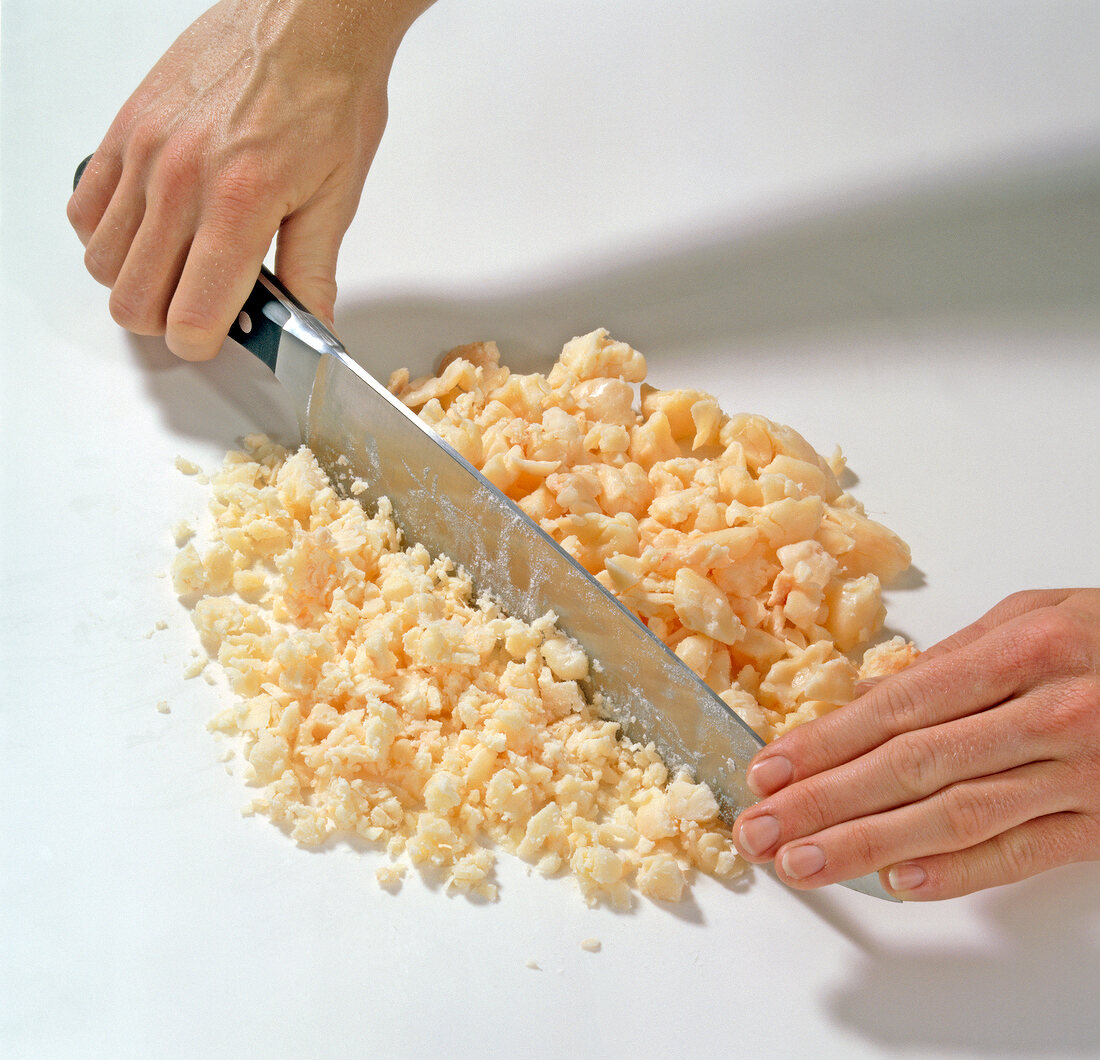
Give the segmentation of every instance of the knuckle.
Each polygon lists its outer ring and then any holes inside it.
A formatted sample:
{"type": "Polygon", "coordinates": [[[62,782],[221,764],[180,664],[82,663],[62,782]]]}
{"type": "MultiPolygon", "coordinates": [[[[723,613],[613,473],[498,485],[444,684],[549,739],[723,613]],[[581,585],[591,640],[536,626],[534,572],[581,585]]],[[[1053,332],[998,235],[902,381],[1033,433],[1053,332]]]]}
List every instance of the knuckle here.
{"type": "Polygon", "coordinates": [[[996,846],[995,858],[1001,863],[997,867],[1009,878],[1015,880],[1024,878],[1034,873],[1036,865],[1044,858],[1043,844],[1034,830],[1018,830],[1013,833],[1006,834],[996,846]]]}
{"type": "Polygon", "coordinates": [[[877,703],[878,720],[886,731],[894,733],[902,733],[921,727],[924,710],[924,698],[917,683],[912,680],[895,680],[883,684],[877,703]]]}
{"type": "Polygon", "coordinates": [[[254,154],[245,153],[228,164],[216,176],[213,183],[213,207],[217,214],[233,222],[251,218],[277,198],[277,183],[269,168],[254,154]]]}
{"type": "Polygon", "coordinates": [[[904,734],[891,740],[885,747],[887,763],[895,778],[901,785],[908,796],[913,797],[924,795],[938,787],[937,778],[940,773],[940,757],[934,742],[921,732],[904,734]]]}
{"type": "Polygon", "coordinates": [[[133,165],[140,169],[144,169],[151,159],[159,155],[164,145],[164,133],[158,122],[145,115],[141,118],[133,120],[126,132],[124,155],[127,165],[133,165]]]}
{"type": "Polygon", "coordinates": [[[885,851],[885,847],[876,829],[873,819],[864,818],[850,823],[844,841],[845,859],[851,867],[853,875],[861,875],[868,871],[882,868],[888,859],[885,851]]]}
{"type": "Polygon", "coordinates": [[[1089,732],[1100,720],[1100,681],[1081,677],[1056,683],[1051,690],[1052,703],[1047,709],[1033,711],[1034,723],[1041,724],[1044,731],[1056,734],[1076,734],[1075,747],[1081,750],[1088,750],[1091,741],[1079,739],[1080,735],[1089,732]]]}
{"type": "Polygon", "coordinates": [[[837,822],[836,812],[830,788],[823,777],[815,777],[801,782],[794,787],[782,790],[770,798],[776,816],[786,823],[784,832],[790,836],[810,834],[837,822]]]}
{"type": "Polygon", "coordinates": [[[1032,610],[1037,601],[1045,597],[1044,590],[1017,590],[1008,595],[994,609],[994,613],[1010,615],[1021,614],[1032,610]]]}
{"type": "Polygon", "coordinates": [[[158,195],[167,203],[175,205],[193,193],[201,175],[200,156],[196,146],[191,138],[180,136],[166,145],[157,163],[155,174],[158,195]]]}
{"type": "Polygon", "coordinates": [[[948,789],[942,794],[949,828],[952,838],[971,845],[987,836],[994,810],[991,800],[968,785],[962,784],[948,789]]]}
{"type": "Polygon", "coordinates": [[[284,270],[282,274],[286,283],[300,296],[314,314],[332,316],[337,296],[337,284],[330,270],[319,267],[290,267],[284,270]]]}
{"type": "Polygon", "coordinates": [[[163,334],[165,313],[163,308],[156,305],[138,293],[117,286],[113,289],[109,302],[110,313],[115,322],[127,330],[137,334],[150,335],[163,334]]]}
{"type": "Polygon", "coordinates": [[[1017,644],[1019,657],[1016,661],[1029,669],[1039,669],[1044,672],[1075,673],[1088,672],[1092,667],[1089,632],[1073,613],[1061,608],[1050,608],[1036,613],[1022,630],[1017,644]]]}

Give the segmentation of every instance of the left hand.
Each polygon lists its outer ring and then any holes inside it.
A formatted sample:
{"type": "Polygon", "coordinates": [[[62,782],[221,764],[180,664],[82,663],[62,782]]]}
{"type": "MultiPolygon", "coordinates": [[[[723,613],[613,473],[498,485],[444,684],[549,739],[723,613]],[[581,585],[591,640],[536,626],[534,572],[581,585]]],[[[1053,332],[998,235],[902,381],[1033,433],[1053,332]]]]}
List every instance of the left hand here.
{"type": "Polygon", "coordinates": [[[1100,858],[1100,589],[1025,592],[1009,597],[977,622],[928,651],[909,669],[875,683],[850,705],[783,735],[756,755],[748,771],[749,785],[763,800],[741,813],[733,829],[735,845],[750,862],[774,861],[779,878],[794,888],[809,889],[879,871],[884,887],[906,901],[944,899],[1019,880],[1059,865],[1100,858]]]}

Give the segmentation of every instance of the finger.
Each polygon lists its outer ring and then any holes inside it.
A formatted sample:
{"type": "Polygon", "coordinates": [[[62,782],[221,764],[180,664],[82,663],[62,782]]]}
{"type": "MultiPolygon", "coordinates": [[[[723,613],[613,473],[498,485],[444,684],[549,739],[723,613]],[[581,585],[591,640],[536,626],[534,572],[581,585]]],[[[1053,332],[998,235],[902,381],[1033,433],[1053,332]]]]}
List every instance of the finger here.
{"type": "Polygon", "coordinates": [[[191,225],[182,218],[162,218],[150,212],[145,218],[136,235],[112,289],[110,303],[111,315],[119,325],[136,334],[149,335],[163,335],[166,331],[168,310],[179,283],[191,244],[191,225]]]}
{"type": "Polygon", "coordinates": [[[107,287],[113,286],[144,216],[146,207],[145,191],[133,175],[124,173],[112,197],[95,230],[86,243],[84,259],[87,270],[96,281],[107,287]]]}
{"type": "Polygon", "coordinates": [[[1035,818],[1073,809],[1073,785],[1065,783],[1066,766],[1056,762],[1031,763],[996,775],[951,785],[924,800],[879,814],[848,821],[779,847],[775,857],[776,872],[783,881],[799,888],[815,887],[858,877],[889,866],[934,855],[968,849],[1035,818]]]}
{"type": "Polygon", "coordinates": [[[980,618],[961,630],[935,644],[922,653],[922,657],[932,657],[964,646],[979,638],[995,627],[1039,608],[1056,606],[1073,594],[1074,590],[1032,590],[1015,593],[1001,601],[980,618]]]}
{"type": "Polygon", "coordinates": [[[1035,621],[1035,611],[994,627],[977,640],[954,651],[914,663],[912,667],[889,678],[843,708],[784,734],[757,754],[749,768],[746,781],[755,793],[765,797],[787,784],[856,758],[899,734],[975,714],[1024,692],[1079,661],[1067,659],[1067,644],[1062,642],[1064,632],[1054,608],[1047,608],[1045,621],[1035,621]]]}
{"type": "Polygon", "coordinates": [[[962,896],[987,888],[1020,881],[1055,867],[1082,859],[1100,843],[1100,832],[1094,820],[1076,812],[1061,812],[1033,819],[967,849],[902,861],[881,872],[882,883],[891,893],[905,901],[932,901],[962,896]]]}
{"type": "Polygon", "coordinates": [[[814,834],[839,823],[880,813],[921,800],[954,783],[998,774],[1027,763],[1056,757],[1056,739],[1040,731],[1024,742],[1018,735],[1027,729],[1028,716],[1044,709],[1043,697],[1029,696],[1007,703],[987,712],[936,726],[903,733],[856,759],[806,778],[740,813],[732,837],[748,861],[766,861],[779,845],[814,834]]]}
{"type": "Polygon", "coordinates": [[[185,360],[198,361],[211,359],[217,354],[259,274],[270,240],[254,235],[236,245],[228,244],[220,234],[200,227],[189,250],[174,294],[166,314],[165,339],[170,351],[185,360]]]}
{"type": "Polygon", "coordinates": [[[335,276],[338,255],[343,236],[354,214],[354,205],[349,212],[321,199],[294,213],[284,221],[279,230],[274,270],[285,285],[313,313],[332,327],[337,289],[335,276]]]}
{"type": "Polygon", "coordinates": [[[207,360],[216,355],[254,284],[282,216],[269,180],[257,167],[221,175],[218,187],[210,194],[205,213],[201,216],[166,316],[165,341],[172,352],[186,360],[207,360]]]}
{"type": "Polygon", "coordinates": [[[90,159],[67,204],[67,218],[82,242],[86,247],[111,201],[122,174],[122,162],[118,154],[101,147],[90,159]]]}

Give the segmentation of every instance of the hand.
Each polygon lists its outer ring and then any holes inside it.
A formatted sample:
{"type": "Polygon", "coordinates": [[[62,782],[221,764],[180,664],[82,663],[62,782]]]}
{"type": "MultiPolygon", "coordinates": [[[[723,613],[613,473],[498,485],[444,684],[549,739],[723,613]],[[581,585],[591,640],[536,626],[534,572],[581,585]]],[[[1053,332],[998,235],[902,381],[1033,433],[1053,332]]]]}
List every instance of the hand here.
{"type": "Polygon", "coordinates": [[[1008,598],[975,623],[927,652],[907,670],[879,681],[844,708],[785,734],[756,755],[748,771],[749,786],[764,799],[741,814],[734,828],[734,842],[750,862],[773,861],[780,879],[795,888],[808,889],[878,871],[885,887],[903,900],[944,899],[1019,880],[1062,864],[1100,858],[1100,589],[1024,592],[1008,598]]]}
{"type": "Polygon", "coordinates": [[[340,242],[353,217],[387,117],[387,77],[399,41],[428,0],[223,0],[192,24],[160,60],[118,114],[68,204],[69,219],[86,248],[85,262],[93,278],[111,288],[110,309],[118,324],[140,334],[164,334],[170,350],[187,360],[214,357],[250,289],[277,232],[276,273],[317,316],[332,322],[336,294],[335,269],[340,242]]]}

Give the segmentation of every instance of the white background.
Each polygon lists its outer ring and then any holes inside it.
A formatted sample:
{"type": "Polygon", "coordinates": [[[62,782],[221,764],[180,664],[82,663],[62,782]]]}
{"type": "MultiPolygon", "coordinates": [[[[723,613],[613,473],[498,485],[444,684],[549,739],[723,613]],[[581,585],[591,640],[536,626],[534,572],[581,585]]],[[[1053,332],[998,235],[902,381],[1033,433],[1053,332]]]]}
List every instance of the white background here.
{"type": "MultiPolygon", "coordinates": [[[[63,216],[74,164],[94,149],[119,105],[201,5],[183,0],[4,0],[3,13],[2,540],[0,544],[0,1055],[18,1057],[1086,1056],[1100,1046],[1100,873],[1084,865],[948,904],[895,906],[837,888],[801,897],[763,873],[733,891],[703,879],[680,909],[644,903],[628,915],[586,909],[568,881],[544,881],[505,859],[497,905],[450,899],[411,877],[395,897],[374,886],[379,856],[340,845],[321,853],[300,851],[264,819],[243,819],[244,780],[227,772],[204,722],[225,703],[223,690],[181,676],[197,639],[164,578],[175,521],[201,511],[203,490],[171,466],[180,452],[211,469],[245,430],[287,431],[289,409],[260,366],[233,347],[204,367],[177,363],[157,340],[134,340],[115,328],[63,216]]],[[[1093,3],[687,3],[443,1],[411,30],[393,71],[390,126],[342,257],[338,323],[349,346],[380,374],[466,341],[495,337],[515,365],[544,364],[568,337],[603,324],[647,354],[655,383],[710,388],[728,411],[755,411],[797,427],[821,450],[844,447],[866,507],[911,542],[916,571],[890,594],[890,625],[927,647],[1017,588],[1099,583],[1100,435],[1100,7],[1093,3]]]]}

